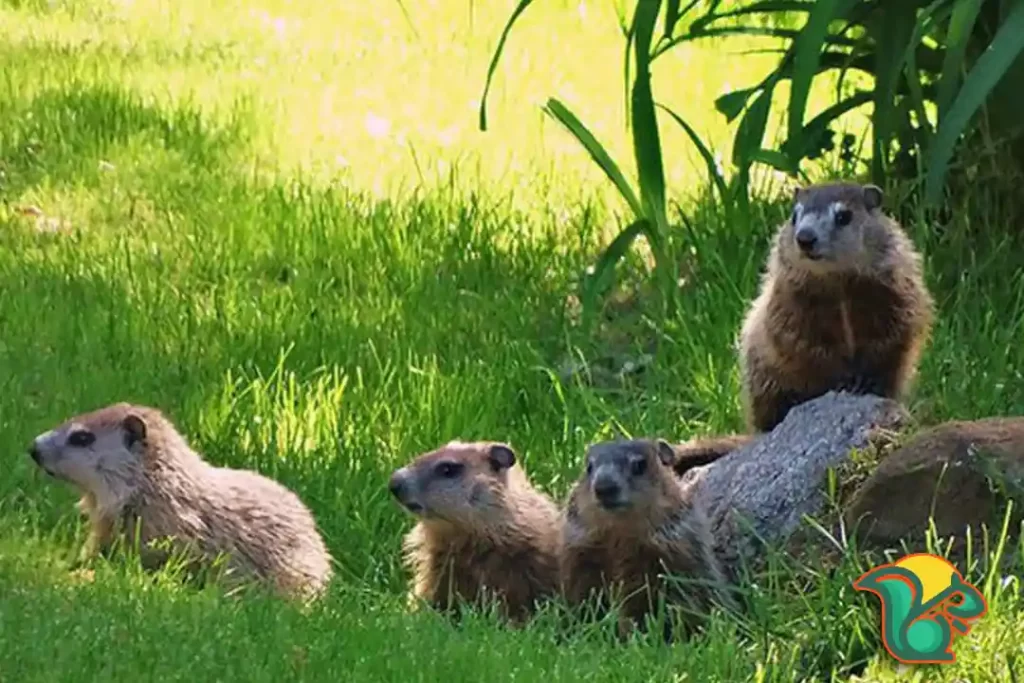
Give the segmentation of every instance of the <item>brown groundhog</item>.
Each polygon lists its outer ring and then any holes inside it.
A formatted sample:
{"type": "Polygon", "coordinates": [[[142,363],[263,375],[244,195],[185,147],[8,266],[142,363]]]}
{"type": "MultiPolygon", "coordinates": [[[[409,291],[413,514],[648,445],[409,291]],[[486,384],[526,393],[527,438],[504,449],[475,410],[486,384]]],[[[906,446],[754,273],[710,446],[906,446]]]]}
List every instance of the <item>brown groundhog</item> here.
{"type": "Polygon", "coordinates": [[[777,231],[759,293],[747,313],[740,335],[740,359],[744,405],[749,429],[765,432],[775,428],[793,406],[835,389],[901,399],[914,375],[920,354],[930,334],[933,318],[933,301],[923,280],[920,256],[899,224],[882,213],[883,192],[876,186],[847,183],[830,183],[796,189],[792,217],[777,231]]]}
{"type": "Polygon", "coordinates": [[[495,600],[504,617],[513,623],[521,623],[533,613],[540,599],[557,594],[557,539],[559,510],[553,501],[530,485],[513,449],[505,443],[454,441],[417,457],[412,463],[393,472],[388,487],[399,503],[419,520],[404,540],[405,559],[414,574],[410,598],[423,600],[439,611],[456,616],[463,604],[481,605],[482,601],[495,600]]]}
{"type": "Polygon", "coordinates": [[[673,446],[675,457],[673,469],[679,477],[692,469],[708,465],[753,441],[757,436],[745,434],[732,434],[712,437],[699,437],[673,446]]]}
{"type": "Polygon", "coordinates": [[[268,582],[282,596],[311,599],[323,591],[332,577],[331,560],[310,511],[291,490],[255,472],[210,466],[192,449],[171,423],[157,408],[118,403],[71,419],[35,438],[29,452],[37,464],[52,476],[70,482],[83,492],[79,507],[90,519],[91,532],[80,559],[85,560],[108,550],[115,539],[131,541],[138,530],[140,556],[146,568],[154,569],[166,562],[172,552],[181,554],[192,569],[222,557],[228,585],[258,580],[268,582]],[[161,541],[169,542],[171,548],[157,549],[161,541]]]}
{"type": "MultiPolygon", "coordinates": [[[[714,602],[731,609],[735,606],[719,562],[712,550],[713,541],[705,511],[695,504],[673,470],[677,453],[665,440],[636,439],[597,443],[588,449],[585,470],[568,497],[564,513],[560,550],[560,573],[563,592],[569,605],[578,605],[600,594],[599,612],[608,609],[610,599],[621,601],[620,634],[624,635],[634,625],[644,628],[644,616],[655,611],[662,595],[666,604],[682,609],[684,630],[691,631],[703,622],[714,602]]],[[[672,638],[671,620],[665,619],[665,638],[672,638]]]]}

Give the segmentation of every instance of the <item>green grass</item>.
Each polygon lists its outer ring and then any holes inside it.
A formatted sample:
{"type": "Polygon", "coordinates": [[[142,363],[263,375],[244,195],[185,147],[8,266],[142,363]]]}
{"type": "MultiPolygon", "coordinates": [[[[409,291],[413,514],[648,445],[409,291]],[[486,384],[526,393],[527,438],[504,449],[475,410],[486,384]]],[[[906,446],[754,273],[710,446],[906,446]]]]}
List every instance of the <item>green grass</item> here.
{"type": "MultiPolygon", "coordinates": [[[[621,213],[599,173],[563,131],[542,118],[536,103],[556,93],[599,134],[627,170],[632,168],[621,104],[621,45],[611,8],[546,0],[516,30],[495,88],[490,133],[474,130],[486,64],[511,2],[409,2],[373,5],[266,2],[55,2],[2,0],[0,10],[0,442],[6,457],[0,499],[0,680],[482,680],[815,680],[868,661],[867,679],[892,680],[897,669],[878,644],[877,603],[849,586],[861,568],[853,557],[834,575],[794,566],[750,587],[754,608],[745,627],[723,618],[702,638],[667,649],[645,641],[617,647],[590,629],[561,635],[546,617],[524,632],[505,631],[484,617],[454,629],[429,614],[406,614],[398,545],[410,522],[388,498],[385,481],[391,469],[451,438],[497,438],[513,444],[538,486],[560,498],[576,477],[585,444],[624,432],[678,438],[741,428],[732,340],[757,281],[772,226],[785,214],[785,193],[728,225],[714,205],[701,200],[700,163],[679,131],[667,130],[668,179],[694,223],[679,316],[665,320],[636,308],[592,337],[582,334],[567,299],[621,213]],[[313,510],[339,567],[331,596],[308,616],[270,599],[231,600],[142,575],[127,563],[98,564],[93,582],[76,582],[67,570],[85,535],[69,490],[41,476],[23,453],[30,438],[72,414],[121,399],[160,406],[210,461],[260,470],[296,489],[313,510]],[[637,379],[591,386],[560,379],[558,369],[569,356],[637,355],[653,348],[654,363],[637,379]],[[51,234],[20,210],[31,204],[67,226],[51,234]]],[[[907,226],[923,249],[940,316],[911,405],[924,420],[1020,413],[1024,403],[1024,287],[1017,241],[1004,237],[1001,208],[981,189],[946,231],[916,220],[907,226]]],[[[765,73],[771,60],[706,45],[684,49],[656,75],[656,90],[728,158],[731,130],[713,110],[713,96],[765,73]]],[[[918,680],[1005,680],[1023,634],[1018,584],[991,576],[990,613],[958,648],[957,665],[917,671],[918,680]]]]}

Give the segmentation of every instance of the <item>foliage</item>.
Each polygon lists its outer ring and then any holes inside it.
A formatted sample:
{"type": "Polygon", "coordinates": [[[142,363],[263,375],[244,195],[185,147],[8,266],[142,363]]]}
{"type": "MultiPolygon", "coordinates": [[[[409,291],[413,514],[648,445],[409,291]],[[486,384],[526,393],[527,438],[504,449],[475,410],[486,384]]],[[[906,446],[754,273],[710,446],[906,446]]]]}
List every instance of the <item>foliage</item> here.
{"type": "MultiPolygon", "coordinates": [[[[881,185],[897,160],[912,174],[923,168],[928,203],[938,203],[957,143],[978,130],[977,114],[1000,84],[1011,84],[1007,74],[1024,75],[1024,2],[999,4],[998,0],[916,0],[900,3],[848,0],[710,0],[702,13],[698,1],[637,0],[631,23],[624,29],[627,47],[625,77],[631,84],[632,129],[639,176],[637,194],[593,135],[560,101],[551,98],[544,110],[566,126],[613,181],[633,213],[634,219],[604,251],[585,291],[585,303],[591,305],[610,280],[610,272],[640,233],[652,243],[659,269],[667,271],[670,235],[664,212],[665,194],[655,101],[650,85],[651,63],[675,47],[699,39],[756,36],[774,37],[783,45],[777,66],[759,83],[724,94],[715,101],[715,108],[731,122],[738,119],[731,160],[737,171],[727,184],[706,146],[682,116],[663,107],[672,120],[683,128],[707,163],[708,175],[725,207],[748,204],[751,167],[762,163],[793,176],[801,173],[801,163],[835,147],[833,128],[839,118],[865,105],[872,105],[871,177],[881,185]],[[806,121],[810,91],[815,80],[836,74],[841,85],[852,71],[870,75],[871,87],[837,93],[836,102],[806,121]],[[776,88],[787,79],[790,85],[784,141],[776,147],[764,142],[776,88]],[[803,19],[797,31],[790,26],[798,16],[803,19]],[[636,67],[630,77],[630,46],[636,67]],[[659,39],[652,41],[660,15],[659,39]],[[985,29],[996,29],[990,39],[985,29]]],[[[486,129],[486,94],[510,30],[533,0],[521,0],[505,27],[490,65],[481,106],[480,128],[486,129]]],[[[1006,114],[1000,134],[1020,135],[1020,119],[1006,114]]],[[[1011,93],[1013,99],[996,99],[996,104],[1019,112],[1020,94],[1011,93]]],[[[852,159],[853,135],[843,138],[843,155],[852,159]]]]}

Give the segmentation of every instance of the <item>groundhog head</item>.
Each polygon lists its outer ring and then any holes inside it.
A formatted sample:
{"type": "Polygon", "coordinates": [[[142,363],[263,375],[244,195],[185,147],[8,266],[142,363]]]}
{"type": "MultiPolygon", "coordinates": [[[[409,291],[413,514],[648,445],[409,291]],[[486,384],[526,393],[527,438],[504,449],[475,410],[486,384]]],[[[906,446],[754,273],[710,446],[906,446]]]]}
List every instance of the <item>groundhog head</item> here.
{"type": "Polygon", "coordinates": [[[676,459],[676,450],[663,439],[636,439],[612,441],[592,445],[587,449],[585,472],[580,483],[584,491],[584,499],[592,503],[585,506],[600,515],[621,517],[631,514],[647,515],[651,505],[664,504],[666,488],[676,482],[673,470],[676,459]]]}
{"type": "Polygon", "coordinates": [[[35,438],[28,452],[37,465],[51,476],[67,481],[104,502],[123,499],[126,493],[134,487],[142,468],[143,446],[147,431],[144,413],[127,404],[120,403],[73,418],[35,438]]]}
{"type": "Polygon", "coordinates": [[[789,261],[812,271],[844,270],[856,267],[871,254],[865,244],[865,226],[875,223],[874,217],[881,208],[883,197],[882,190],[876,186],[850,183],[830,183],[798,188],[794,192],[793,211],[783,230],[781,247],[790,255],[789,261]]]}
{"type": "Polygon", "coordinates": [[[510,473],[516,465],[517,457],[512,448],[505,443],[487,442],[466,443],[453,441],[438,449],[418,456],[412,463],[395,471],[389,479],[389,491],[407,511],[424,520],[437,520],[468,527],[476,526],[491,511],[501,508],[510,473]]]}

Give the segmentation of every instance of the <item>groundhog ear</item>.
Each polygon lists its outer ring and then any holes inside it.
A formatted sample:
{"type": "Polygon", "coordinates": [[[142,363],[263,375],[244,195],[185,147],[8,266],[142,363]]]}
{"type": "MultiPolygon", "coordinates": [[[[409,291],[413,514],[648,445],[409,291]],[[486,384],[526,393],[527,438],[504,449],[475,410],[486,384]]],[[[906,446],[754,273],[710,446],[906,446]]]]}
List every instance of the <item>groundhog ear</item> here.
{"type": "Polygon", "coordinates": [[[516,455],[512,448],[503,444],[495,444],[490,446],[488,453],[488,458],[493,468],[496,470],[508,469],[514,465],[516,461],[516,455]]]}
{"type": "Polygon", "coordinates": [[[873,210],[881,207],[884,196],[883,191],[878,186],[871,184],[863,186],[863,194],[865,206],[869,210],[873,210]]]}
{"type": "Polygon", "coordinates": [[[125,441],[127,446],[130,447],[144,440],[146,436],[147,430],[145,423],[142,418],[134,414],[129,414],[122,420],[122,424],[125,434],[125,441]]]}
{"type": "Polygon", "coordinates": [[[674,465],[676,458],[676,450],[665,439],[658,439],[656,443],[659,458],[664,465],[670,467],[674,465]]]}
{"type": "Polygon", "coordinates": [[[799,196],[803,188],[799,185],[795,184],[793,186],[792,202],[794,205],[798,202],[799,196]]]}

